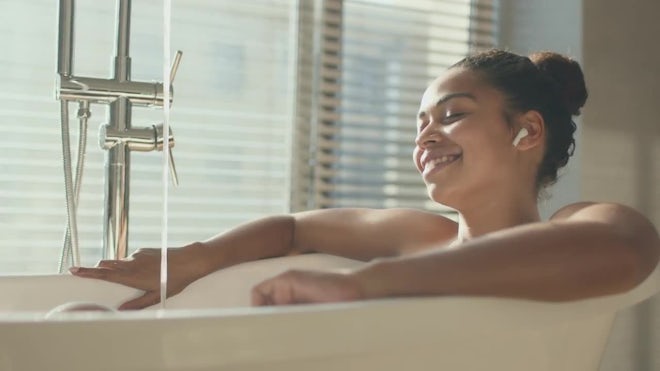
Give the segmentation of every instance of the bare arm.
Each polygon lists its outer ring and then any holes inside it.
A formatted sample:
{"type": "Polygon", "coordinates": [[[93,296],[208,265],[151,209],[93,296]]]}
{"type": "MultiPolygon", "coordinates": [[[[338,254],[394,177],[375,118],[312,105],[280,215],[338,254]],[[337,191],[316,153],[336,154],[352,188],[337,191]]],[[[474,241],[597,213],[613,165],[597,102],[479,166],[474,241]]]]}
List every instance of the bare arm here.
{"type": "Polygon", "coordinates": [[[264,258],[314,252],[331,254],[366,261],[379,257],[390,257],[421,250],[447,241],[456,236],[456,225],[453,221],[437,215],[414,210],[400,209],[377,210],[371,209],[347,209],[320,210],[297,213],[292,215],[269,217],[245,224],[194,246],[202,256],[201,260],[206,262],[205,273],[231,265],[264,258]]]}
{"type": "MultiPolygon", "coordinates": [[[[457,232],[455,223],[441,216],[419,211],[400,209],[381,210],[359,209],[334,209],[307,212],[290,215],[269,217],[244,224],[203,242],[192,243],[182,248],[170,249],[168,253],[168,296],[175,295],[196,280],[219,269],[244,262],[266,258],[312,252],[320,252],[357,259],[370,260],[376,257],[395,256],[433,246],[453,238],[457,232]]],[[[71,272],[77,276],[101,279],[122,284],[145,291],[144,295],[123,304],[120,309],[135,309],[157,304],[159,297],[160,249],[140,249],[127,259],[118,261],[101,261],[96,268],[75,267],[71,272]]]]}
{"type": "Polygon", "coordinates": [[[529,224],[493,233],[470,241],[456,249],[429,251],[419,254],[376,262],[354,274],[366,297],[406,296],[411,295],[475,295],[523,298],[550,301],[564,301],[624,292],[629,290],[643,281],[658,263],[660,252],[660,240],[654,227],[645,217],[630,208],[612,204],[578,204],[562,210],[550,222],[529,224]]]}

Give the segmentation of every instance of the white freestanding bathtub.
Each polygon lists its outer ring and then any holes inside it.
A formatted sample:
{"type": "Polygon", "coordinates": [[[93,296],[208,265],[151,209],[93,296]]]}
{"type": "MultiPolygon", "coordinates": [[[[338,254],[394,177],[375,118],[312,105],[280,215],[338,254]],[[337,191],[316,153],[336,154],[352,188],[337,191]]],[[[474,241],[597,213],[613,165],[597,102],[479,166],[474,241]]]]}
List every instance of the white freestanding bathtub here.
{"type": "Polygon", "coordinates": [[[79,278],[67,275],[0,277],[0,371],[32,370],[179,370],[183,371],[212,370],[356,370],[583,371],[596,371],[616,312],[646,299],[659,290],[660,268],[656,269],[642,284],[628,293],[568,303],[554,303],[486,298],[408,298],[325,305],[305,305],[271,308],[248,308],[250,289],[254,284],[289,268],[330,269],[351,268],[361,263],[341,258],[316,254],[251,262],[219,271],[196,282],[181,294],[169,299],[165,311],[148,310],[133,312],[75,312],[46,315],[51,309],[68,302],[82,301],[114,306],[137,294],[136,290],[106,282],[79,278]]]}

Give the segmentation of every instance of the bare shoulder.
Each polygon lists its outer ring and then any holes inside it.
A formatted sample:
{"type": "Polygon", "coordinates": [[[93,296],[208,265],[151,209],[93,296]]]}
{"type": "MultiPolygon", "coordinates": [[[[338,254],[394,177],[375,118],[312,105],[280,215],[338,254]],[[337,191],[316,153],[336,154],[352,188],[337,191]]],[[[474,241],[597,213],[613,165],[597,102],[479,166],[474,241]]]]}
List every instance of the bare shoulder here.
{"type": "Polygon", "coordinates": [[[383,210],[383,217],[396,221],[397,229],[403,232],[406,236],[407,243],[404,243],[402,249],[404,253],[412,253],[430,248],[436,248],[440,245],[452,242],[456,239],[458,232],[458,224],[453,220],[445,216],[426,211],[410,209],[390,209],[388,210],[383,210]]]}
{"type": "Polygon", "coordinates": [[[577,212],[587,207],[592,206],[598,204],[595,202],[577,202],[575,203],[569,204],[561,208],[554,213],[550,218],[551,221],[564,220],[568,218],[577,212]]]}
{"type": "Polygon", "coordinates": [[[389,209],[362,209],[366,213],[370,213],[372,217],[379,219],[395,219],[401,222],[405,222],[407,221],[417,223],[417,222],[430,223],[436,226],[440,225],[449,226],[456,226],[456,222],[445,216],[436,213],[416,209],[400,208],[393,208],[389,209]]]}
{"type": "Polygon", "coordinates": [[[404,236],[406,240],[415,245],[426,243],[436,243],[440,241],[452,239],[456,237],[458,228],[457,223],[445,216],[435,213],[415,209],[401,208],[392,208],[390,209],[347,209],[359,215],[358,219],[363,226],[376,228],[382,233],[390,234],[387,232],[404,236]]]}
{"type": "Polygon", "coordinates": [[[374,227],[379,229],[388,228],[393,228],[394,230],[409,229],[415,230],[424,229],[429,229],[444,232],[457,230],[457,224],[449,218],[435,213],[414,209],[400,208],[380,209],[358,208],[335,208],[329,209],[315,210],[297,213],[295,215],[296,219],[302,221],[312,221],[312,220],[345,224],[358,225],[362,228],[367,228],[374,227]]]}
{"type": "Polygon", "coordinates": [[[550,219],[552,221],[565,221],[569,220],[580,221],[589,221],[620,224],[627,225],[634,224],[643,225],[655,229],[649,219],[636,209],[626,205],[615,203],[593,202],[578,202],[563,207],[553,214],[550,219]]]}
{"type": "Polygon", "coordinates": [[[294,215],[296,222],[294,243],[304,252],[311,246],[314,246],[314,250],[334,253],[343,256],[365,259],[376,257],[400,255],[440,245],[456,238],[457,224],[445,216],[420,210],[399,208],[383,209],[353,208],[334,208],[301,212],[294,215]]]}
{"type": "Polygon", "coordinates": [[[629,206],[615,203],[581,202],[568,205],[557,211],[550,219],[551,222],[568,223],[595,223],[604,224],[621,239],[627,242],[629,246],[633,247],[640,250],[646,258],[656,262],[660,254],[660,239],[657,229],[647,217],[637,210],[629,206]]]}
{"type": "Polygon", "coordinates": [[[657,239],[657,232],[649,219],[640,212],[632,207],[616,203],[582,202],[570,204],[558,210],[555,214],[551,216],[550,220],[554,222],[563,221],[590,222],[606,223],[612,226],[611,227],[623,232],[626,231],[633,233],[637,233],[644,232],[645,235],[654,235],[657,239]]]}
{"type": "Polygon", "coordinates": [[[455,221],[445,216],[427,211],[412,209],[406,209],[400,208],[398,209],[390,209],[382,210],[387,217],[395,219],[404,224],[410,226],[414,225],[416,229],[418,228],[426,230],[428,229],[445,234],[449,233],[448,238],[454,236],[457,231],[458,225],[455,221]]]}

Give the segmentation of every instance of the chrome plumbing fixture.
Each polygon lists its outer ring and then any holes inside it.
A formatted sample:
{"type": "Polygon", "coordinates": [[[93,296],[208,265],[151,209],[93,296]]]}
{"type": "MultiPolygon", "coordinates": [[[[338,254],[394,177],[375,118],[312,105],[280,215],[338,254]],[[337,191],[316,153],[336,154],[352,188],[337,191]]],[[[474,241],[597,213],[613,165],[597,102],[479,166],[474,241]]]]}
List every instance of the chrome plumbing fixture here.
{"type": "MultiPolygon", "coordinates": [[[[69,102],[109,105],[108,123],[101,126],[99,143],[102,149],[107,150],[105,165],[106,169],[103,250],[103,259],[118,259],[126,257],[128,249],[128,231],[130,171],[130,151],[147,151],[162,150],[164,142],[162,124],[156,124],[145,127],[133,127],[131,123],[132,109],[136,107],[164,107],[163,83],[130,81],[131,59],[129,55],[131,0],[117,0],[117,10],[116,47],[114,61],[114,72],[112,78],[102,78],[77,76],[73,75],[74,16],[75,0],[59,0],[58,65],[58,85],[56,89],[56,96],[62,103],[63,112],[67,111],[66,107],[69,102]]],[[[67,233],[70,237],[66,241],[64,248],[73,254],[73,264],[79,265],[77,240],[75,211],[76,205],[70,173],[66,169],[67,155],[70,159],[69,149],[64,148],[65,176],[67,187],[67,208],[68,212],[67,233]]],[[[173,91],[172,84],[183,53],[179,50],[175,55],[170,72],[170,88],[168,105],[172,104],[173,91]]],[[[169,151],[170,171],[174,185],[179,185],[171,151],[169,151]]],[[[63,124],[67,118],[62,114],[63,138],[68,136],[68,125],[63,124]]],[[[174,145],[174,139],[171,130],[167,143],[171,149],[174,145]]]]}

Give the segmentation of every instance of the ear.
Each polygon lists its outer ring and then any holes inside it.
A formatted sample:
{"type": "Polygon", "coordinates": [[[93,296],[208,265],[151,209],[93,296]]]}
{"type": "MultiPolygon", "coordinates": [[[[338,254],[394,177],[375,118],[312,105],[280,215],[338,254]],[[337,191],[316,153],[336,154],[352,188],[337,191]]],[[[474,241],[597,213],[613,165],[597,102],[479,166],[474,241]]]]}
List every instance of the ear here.
{"type": "Polygon", "coordinates": [[[514,136],[521,131],[519,130],[526,129],[526,135],[518,140],[515,146],[518,150],[527,150],[538,147],[542,147],[544,143],[545,122],[541,114],[535,110],[531,110],[526,112],[519,117],[517,128],[514,129],[514,136]]]}

